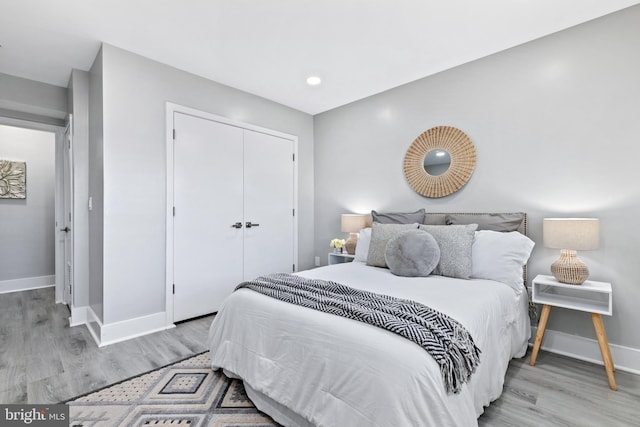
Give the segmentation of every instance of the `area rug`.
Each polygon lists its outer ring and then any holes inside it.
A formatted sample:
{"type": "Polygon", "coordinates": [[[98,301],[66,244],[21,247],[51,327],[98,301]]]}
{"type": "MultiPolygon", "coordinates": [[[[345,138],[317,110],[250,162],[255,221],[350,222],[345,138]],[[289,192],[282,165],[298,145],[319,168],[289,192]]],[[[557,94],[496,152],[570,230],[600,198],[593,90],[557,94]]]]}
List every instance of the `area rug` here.
{"type": "Polygon", "coordinates": [[[156,425],[187,426],[244,427],[253,426],[257,427],[278,426],[270,417],[256,409],[247,396],[241,381],[228,378],[220,371],[213,371],[210,367],[209,353],[207,352],[182,361],[124,381],[67,402],[70,407],[70,426],[84,427],[105,426],[139,426],[156,425]]]}

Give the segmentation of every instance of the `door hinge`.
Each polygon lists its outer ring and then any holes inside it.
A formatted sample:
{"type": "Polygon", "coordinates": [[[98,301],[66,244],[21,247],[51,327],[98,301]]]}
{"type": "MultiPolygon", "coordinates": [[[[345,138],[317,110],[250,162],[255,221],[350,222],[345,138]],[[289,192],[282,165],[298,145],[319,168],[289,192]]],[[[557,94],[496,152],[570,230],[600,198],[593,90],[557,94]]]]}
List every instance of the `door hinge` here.
{"type": "Polygon", "coordinates": [[[173,288],[172,291],[174,295],[175,293],[175,284],[173,284],[173,288]]]}
{"type": "Polygon", "coordinates": [[[172,209],[172,213],[175,218],[176,210],[175,205],[172,209]]]}
{"type": "Polygon", "coordinates": [[[293,161],[295,162],[295,153],[293,153],[292,156],[293,161]]]}
{"type": "Polygon", "coordinates": [[[295,216],[295,209],[296,208],[292,209],[292,215],[295,216]]]}
{"type": "Polygon", "coordinates": [[[295,264],[292,265],[293,271],[293,272],[297,271],[295,269],[295,264]]]}
{"type": "Polygon", "coordinates": [[[176,131],[177,130],[173,129],[173,140],[177,139],[176,138],[176,131]]]}

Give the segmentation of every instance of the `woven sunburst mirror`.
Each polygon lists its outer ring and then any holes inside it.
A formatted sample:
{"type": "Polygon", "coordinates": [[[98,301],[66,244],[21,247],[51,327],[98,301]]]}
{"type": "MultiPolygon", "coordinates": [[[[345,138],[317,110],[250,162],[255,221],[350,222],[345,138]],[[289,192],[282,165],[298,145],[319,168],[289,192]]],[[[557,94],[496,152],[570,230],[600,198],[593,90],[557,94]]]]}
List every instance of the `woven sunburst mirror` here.
{"type": "Polygon", "coordinates": [[[449,195],[457,191],[468,182],[475,168],[476,158],[475,148],[469,137],[459,129],[448,126],[437,126],[426,131],[416,138],[407,151],[404,161],[404,173],[409,185],[418,193],[429,198],[437,198],[449,195]],[[448,154],[450,161],[449,167],[440,174],[431,173],[427,172],[429,160],[425,161],[427,157],[431,158],[433,154],[445,156],[448,154]]]}

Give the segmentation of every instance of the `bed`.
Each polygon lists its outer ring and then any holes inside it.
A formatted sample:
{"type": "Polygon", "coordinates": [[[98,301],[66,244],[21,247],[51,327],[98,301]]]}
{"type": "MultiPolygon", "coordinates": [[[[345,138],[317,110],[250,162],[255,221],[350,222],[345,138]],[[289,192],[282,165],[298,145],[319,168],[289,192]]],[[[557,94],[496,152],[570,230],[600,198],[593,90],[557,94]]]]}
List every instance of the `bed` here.
{"type": "MultiPolygon", "coordinates": [[[[430,354],[414,343],[389,331],[354,320],[287,303],[247,289],[239,289],[226,299],[211,326],[209,337],[212,367],[223,370],[227,376],[242,379],[248,395],[258,408],[285,426],[413,426],[417,425],[474,426],[487,405],[500,396],[508,364],[511,358],[524,356],[530,334],[527,294],[522,281],[523,268],[533,246],[532,241],[514,269],[521,277],[513,283],[482,278],[465,279],[435,275],[424,277],[404,277],[393,274],[390,270],[357,261],[313,269],[295,274],[307,278],[333,281],[355,288],[419,302],[455,319],[468,330],[481,352],[480,363],[471,377],[458,393],[446,393],[438,365],[430,354]]],[[[473,248],[480,241],[476,230],[473,248]]],[[[476,251],[474,257],[481,260],[482,254],[476,251]]],[[[500,239],[508,233],[494,234],[500,239]]],[[[498,246],[491,240],[492,251],[498,246]]],[[[493,270],[503,266],[491,265],[493,270]]]]}

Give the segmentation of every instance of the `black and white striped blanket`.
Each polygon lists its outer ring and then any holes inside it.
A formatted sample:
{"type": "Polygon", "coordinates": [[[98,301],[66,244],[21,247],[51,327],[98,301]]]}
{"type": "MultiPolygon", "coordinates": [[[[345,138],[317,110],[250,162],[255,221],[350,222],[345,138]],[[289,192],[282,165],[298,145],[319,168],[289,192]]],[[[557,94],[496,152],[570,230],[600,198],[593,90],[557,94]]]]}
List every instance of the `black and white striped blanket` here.
{"type": "Polygon", "coordinates": [[[388,330],[404,337],[421,346],[434,358],[439,365],[447,393],[458,393],[475,370],[480,361],[480,352],[468,331],[458,322],[448,316],[418,302],[356,289],[335,282],[306,278],[283,273],[258,277],[254,280],[243,282],[236,289],[247,288],[265,295],[290,303],[356,320],[388,330]]]}

